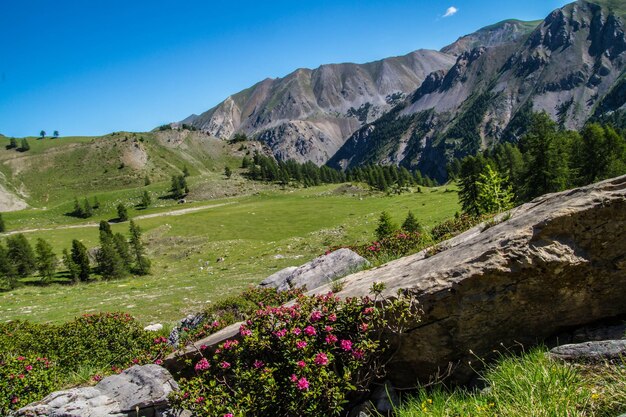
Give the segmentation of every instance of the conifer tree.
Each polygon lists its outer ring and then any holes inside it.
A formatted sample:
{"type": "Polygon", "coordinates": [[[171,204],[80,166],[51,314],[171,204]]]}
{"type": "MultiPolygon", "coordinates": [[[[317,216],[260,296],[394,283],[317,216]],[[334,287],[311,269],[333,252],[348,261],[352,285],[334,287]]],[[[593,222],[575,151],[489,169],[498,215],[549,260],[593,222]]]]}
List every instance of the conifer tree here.
{"type": "Polygon", "coordinates": [[[144,192],[141,199],[141,204],[140,202],[141,207],[145,209],[149,207],[151,205],[152,201],[149,193],[147,192],[149,191],[144,191],[144,192]]]}
{"type": "Polygon", "coordinates": [[[79,281],[79,272],[78,267],[73,260],[69,251],[64,247],[62,258],[63,263],[67,269],[71,281],[75,283],[79,281]]]}
{"type": "Polygon", "coordinates": [[[189,177],[190,175],[188,167],[185,165],[182,170],[184,178],[185,177],[189,177]]]}
{"type": "Polygon", "coordinates": [[[118,203],[117,209],[118,221],[123,222],[128,220],[128,214],[127,209],[121,202],[119,205],[118,203]]]}
{"type": "Polygon", "coordinates": [[[513,199],[513,194],[510,185],[507,185],[508,179],[500,176],[498,172],[492,169],[488,164],[480,175],[476,184],[478,188],[478,195],[477,204],[480,214],[499,213],[511,207],[513,199]]]}
{"type": "Polygon", "coordinates": [[[35,270],[37,266],[35,255],[31,245],[23,234],[15,234],[17,235],[9,236],[6,241],[8,252],[8,257],[15,267],[16,272],[19,277],[26,277],[32,274],[35,270]]]}
{"type": "Polygon", "coordinates": [[[22,152],[25,152],[29,150],[30,150],[30,146],[26,138],[22,139],[20,149],[18,149],[22,152]]]}
{"type": "Polygon", "coordinates": [[[51,245],[43,239],[39,238],[36,244],[36,265],[43,282],[50,282],[53,277],[56,270],[58,260],[54,253],[51,245]]]}
{"type": "Polygon", "coordinates": [[[96,258],[98,265],[98,269],[103,278],[106,279],[120,278],[125,276],[128,272],[124,264],[124,261],[119,254],[115,244],[113,236],[109,234],[105,231],[101,231],[101,239],[100,243],[101,245],[97,253],[96,258]]]}
{"type": "Polygon", "coordinates": [[[1,212],[0,214],[0,233],[4,233],[6,230],[6,228],[5,223],[1,212]]]}
{"type": "Polygon", "coordinates": [[[17,273],[14,262],[9,258],[8,250],[3,246],[5,245],[0,244],[0,288],[13,289],[16,284],[17,273]]]}
{"type": "Polygon", "coordinates": [[[226,179],[230,179],[232,175],[232,171],[230,167],[226,166],[224,170],[224,175],[228,178],[226,179]]]}
{"type": "Polygon", "coordinates": [[[137,274],[141,275],[145,275],[149,273],[151,264],[150,260],[145,256],[145,250],[143,244],[141,240],[141,231],[140,227],[131,220],[129,228],[130,234],[130,242],[131,250],[134,256],[135,264],[135,270],[137,274]]]}
{"type": "Polygon", "coordinates": [[[393,235],[397,228],[397,226],[392,223],[391,218],[387,212],[383,211],[380,216],[378,225],[376,229],[376,235],[378,240],[383,240],[381,239],[387,238],[393,235]]]}
{"type": "MultiPolygon", "coordinates": [[[[78,240],[74,239],[72,242],[71,257],[72,262],[76,265],[78,277],[81,281],[86,281],[89,279],[91,272],[89,257],[87,252],[87,248],[78,240]]],[[[107,225],[109,224],[105,222],[107,225]]]]}
{"type": "Polygon", "coordinates": [[[126,270],[130,270],[133,260],[131,256],[128,242],[125,236],[120,233],[113,234],[113,240],[116,250],[123,262],[124,267],[126,270]]]}
{"type": "Polygon", "coordinates": [[[83,205],[82,213],[82,217],[84,218],[88,218],[92,216],[93,216],[93,210],[92,206],[89,202],[87,198],[85,198],[83,205]]]}
{"type": "Polygon", "coordinates": [[[409,211],[406,218],[403,223],[402,226],[402,230],[412,233],[421,231],[421,226],[417,220],[412,212],[413,211],[409,211]]]}

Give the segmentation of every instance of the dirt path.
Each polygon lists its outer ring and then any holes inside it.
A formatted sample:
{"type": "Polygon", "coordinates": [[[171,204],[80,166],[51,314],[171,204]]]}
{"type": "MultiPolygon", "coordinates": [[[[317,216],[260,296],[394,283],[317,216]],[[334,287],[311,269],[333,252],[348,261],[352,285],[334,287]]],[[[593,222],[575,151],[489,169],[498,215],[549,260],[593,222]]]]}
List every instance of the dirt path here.
{"type": "MultiPolygon", "coordinates": [[[[137,220],[161,217],[170,216],[178,216],[223,206],[233,204],[238,202],[235,201],[231,202],[200,206],[183,209],[179,209],[166,212],[141,215],[133,217],[133,220],[137,220]]],[[[37,228],[17,230],[4,233],[1,235],[7,236],[22,233],[28,233],[44,231],[48,231],[94,227],[98,227],[100,223],[84,223],[77,225],[68,225],[49,228],[37,228]]]]}

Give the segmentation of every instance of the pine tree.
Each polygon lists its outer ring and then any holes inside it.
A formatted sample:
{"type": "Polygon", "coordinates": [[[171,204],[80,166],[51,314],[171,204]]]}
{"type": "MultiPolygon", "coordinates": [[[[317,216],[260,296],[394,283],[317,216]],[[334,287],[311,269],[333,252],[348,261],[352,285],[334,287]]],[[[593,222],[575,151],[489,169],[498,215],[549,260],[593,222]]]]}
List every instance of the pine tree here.
{"type": "Polygon", "coordinates": [[[224,175],[229,179],[230,179],[232,175],[232,171],[230,167],[226,166],[224,170],[224,175]]]}
{"type": "Polygon", "coordinates": [[[94,197],[94,202],[92,206],[93,209],[96,210],[100,208],[100,203],[97,196],[94,197]]]}
{"type": "Polygon", "coordinates": [[[5,223],[1,212],[0,214],[0,233],[4,233],[6,230],[6,228],[5,223]]]}
{"type": "Polygon", "coordinates": [[[459,198],[463,211],[471,215],[479,215],[481,210],[478,204],[479,194],[479,189],[477,184],[480,178],[480,175],[484,170],[487,164],[486,160],[480,155],[474,157],[470,156],[463,159],[461,166],[461,170],[458,182],[459,188],[459,198]]]}
{"type": "Polygon", "coordinates": [[[66,247],[63,251],[62,259],[63,263],[67,269],[71,281],[75,283],[79,281],[79,271],[78,267],[72,258],[66,247]]]}
{"type": "Polygon", "coordinates": [[[392,223],[391,218],[387,212],[383,211],[380,216],[378,225],[376,229],[376,234],[378,241],[388,237],[392,236],[395,231],[396,231],[397,227],[396,225],[392,223]]]}
{"type": "Polygon", "coordinates": [[[143,244],[141,240],[141,231],[140,227],[131,220],[129,228],[130,234],[130,240],[131,250],[133,253],[135,260],[135,270],[137,274],[141,275],[145,275],[149,273],[151,264],[150,260],[145,256],[145,250],[143,244]]]}
{"type": "Polygon", "coordinates": [[[88,218],[92,216],[93,214],[93,210],[92,206],[89,202],[87,198],[85,198],[83,205],[82,213],[82,217],[84,218],[88,218]]]}
{"type": "Polygon", "coordinates": [[[246,156],[244,156],[242,160],[241,168],[247,169],[245,168],[247,168],[251,165],[252,161],[246,156]]]}
{"type": "Polygon", "coordinates": [[[147,174],[144,179],[144,185],[147,186],[151,184],[151,180],[149,176],[147,174]]]}
{"type": "Polygon", "coordinates": [[[507,186],[508,178],[504,178],[496,171],[492,169],[490,165],[487,165],[484,171],[480,174],[480,178],[477,182],[478,192],[478,196],[477,205],[481,214],[490,213],[499,213],[510,208],[513,200],[513,194],[510,185],[507,186]]]}
{"type": "Polygon", "coordinates": [[[16,149],[17,147],[17,140],[14,138],[10,138],[9,143],[6,147],[6,149],[16,149]]]}
{"type": "Polygon", "coordinates": [[[184,178],[185,177],[189,177],[190,175],[188,167],[185,165],[182,170],[184,178]]]}
{"type": "Polygon", "coordinates": [[[123,262],[124,266],[126,270],[130,270],[133,260],[130,253],[130,248],[127,240],[125,236],[120,233],[113,234],[113,240],[116,250],[123,262]]]}
{"type": "Polygon", "coordinates": [[[26,138],[22,139],[20,149],[18,149],[22,152],[25,152],[29,150],[30,150],[30,146],[26,138]]]}
{"type": "Polygon", "coordinates": [[[123,222],[128,220],[128,214],[127,209],[121,202],[119,205],[118,203],[117,209],[118,221],[123,222]]]}
{"type": "Polygon", "coordinates": [[[36,262],[39,273],[43,282],[49,282],[53,277],[56,270],[58,260],[54,253],[51,245],[43,239],[39,238],[36,244],[36,262]]]}
{"type": "Polygon", "coordinates": [[[147,192],[149,191],[144,191],[144,192],[141,199],[141,204],[140,202],[141,207],[145,209],[149,207],[151,205],[152,201],[149,193],[147,192]]]}
{"type": "Polygon", "coordinates": [[[99,224],[100,240],[102,240],[104,235],[105,236],[112,236],[112,231],[110,225],[107,221],[103,220],[101,220],[99,224]]]}
{"type": "Polygon", "coordinates": [[[98,264],[98,270],[104,279],[120,278],[125,276],[128,272],[124,265],[124,261],[119,254],[114,241],[114,237],[105,232],[101,232],[101,245],[96,255],[96,259],[98,264]]]}
{"type": "Polygon", "coordinates": [[[172,176],[171,187],[170,191],[172,195],[172,197],[177,199],[184,198],[185,194],[189,192],[185,177],[183,176],[177,176],[172,176]]]}
{"type": "Polygon", "coordinates": [[[71,214],[72,216],[82,218],[84,215],[83,211],[83,207],[80,204],[77,198],[75,196],[74,203],[74,208],[71,214]]]}
{"type": "Polygon", "coordinates": [[[0,288],[11,289],[15,287],[16,283],[17,273],[14,262],[10,259],[8,251],[4,246],[0,244],[0,288]]]}
{"type": "Polygon", "coordinates": [[[402,226],[402,230],[412,233],[418,232],[421,230],[421,226],[417,220],[412,212],[413,211],[409,211],[406,218],[403,223],[402,226]]]}
{"type": "Polygon", "coordinates": [[[72,242],[71,257],[72,262],[76,265],[78,278],[82,281],[86,281],[89,279],[91,272],[89,257],[87,252],[87,248],[78,240],[74,239],[72,242]]]}
{"type": "Polygon", "coordinates": [[[34,252],[29,242],[23,234],[15,234],[17,235],[10,236],[6,239],[9,260],[15,265],[16,274],[20,277],[26,277],[32,274],[36,269],[37,265],[34,252]]]}
{"type": "Polygon", "coordinates": [[[43,139],[45,138],[46,134],[47,133],[43,130],[41,130],[40,133],[40,138],[43,139]]]}

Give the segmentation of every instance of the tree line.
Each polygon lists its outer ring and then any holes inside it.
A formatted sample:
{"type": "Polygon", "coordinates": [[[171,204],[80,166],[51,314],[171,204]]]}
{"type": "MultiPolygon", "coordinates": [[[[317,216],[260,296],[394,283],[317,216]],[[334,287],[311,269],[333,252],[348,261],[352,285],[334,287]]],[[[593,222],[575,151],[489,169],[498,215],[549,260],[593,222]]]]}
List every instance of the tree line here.
{"type": "MultiPolygon", "coordinates": [[[[61,260],[69,274],[69,278],[73,283],[89,281],[93,273],[97,273],[104,279],[122,278],[132,272],[138,275],[144,275],[150,272],[151,263],[146,255],[145,250],[141,237],[141,229],[131,220],[129,226],[129,233],[128,237],[120,233],[114,234],[106,221],[101,221],[99,227],[100,239],[100,247],[94,251],[95,263],[95,268],[92,268],[88,249],[83,243],[76,239],[72,241],[71,248],[63,250],[61,260]]],[[[0,287],[9,288],[14,288],[18,279],[31,276],[38,272],[42,283],[46,284],[51,282],[60,265],[59,259],[48,242],[41,238],[37,239],[34,249],[23,234],[17,234],[7,237],[4,244],[0,243],[0,287]]]]}
{"type": "Polygon", "coordinates": [[[255,153],[252,159],[244,157],[242,163],[242,168],[247,169],[248,178],[258,181],[276,182],[282,185],[287,185],[292,182],[304,185],[305,187],[326,184],[349,182],[353,181],[366,183],[371,187],[380,191],[388,191],[392,189],[401,189],[412,185],[437,186],[436,182],[428,177],[422,175],[418,169],[412,172],[406,168],[393,165],[369,165],[344,171],[338,170],[325,165],[320,167],[311,162],[299,163],[293,160],[283,161],[277,161],[271,157],[255,153]]]}
{"type": "Polygon", "coordinates": [[[526,134],[521,138],[518,144],[507,143],[498,145],[484,153],[455,160],[448,165],[449,176],[457,180],[460,187],[459,196],[463,211],[475,215],[505,210],[514,203],[522,203],[544,194],[561,191],[570,188],[589,184],[626,173],[626,135],[610,126],[591,122],[579,132],[561,129],[546,113],[534,113],[531,118],[531,122],[526,134]]]}

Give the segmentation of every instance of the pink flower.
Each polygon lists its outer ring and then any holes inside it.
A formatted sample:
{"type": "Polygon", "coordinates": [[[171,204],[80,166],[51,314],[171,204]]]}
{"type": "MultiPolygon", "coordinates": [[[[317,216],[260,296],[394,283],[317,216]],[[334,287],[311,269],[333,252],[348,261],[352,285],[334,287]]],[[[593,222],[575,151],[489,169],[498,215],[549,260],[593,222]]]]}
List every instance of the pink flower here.
{"type": "MultiPolygon", "coordinates": [[[[98,382],[102,380],[102,376],[98,374],[97,374],[92,377],[92,379],[97,382],[98,382]]],[[[20,377],[22,377],[21,374],[20,377]]]]}
{"type": "Polygon", "coordinates": [[[26,365],[25,368],[26,371],[28,372],[32,370],[33,369],[32,365],[26,365]]]}
{"type": "Polygon", "coordinates": [[[195,370],[198,371],[205,370],[210,368],[210,365],[206,358],[202,358],[195,366],[195,370]]]}
{"type": "Polygon", "coordinates": [[[158,365],[162,365],[163,361],[160,359],[158,359],[153,362],[158,365]]]}
{"type": "Polygon", "coordinates": [[[297,328],[292,329],[292,334],[296,335],[300,335],[302,332],[300,328],[296,327],[297,328]]]}
{"type": "Polygon", "coordinates": [[[310,316],[310,320],[313,322],[319,321],[322,317],[322,313],[321,312],[316,310],[317,311],[313,311],[310,316]]]}
{"type": "Polygon", "coordinates": [[[307,346],[307,342],[306,341],[298,340],[296,343],[296,347],[299,349],[303,349],[307,346]]]}
{"type": "Polygon", "coordinates": [[[203,344],[203,345],[200,346],[200,350],[205,350],[209,347],[208,346],[203,344]]]}
{"type": "Polygon", "coordinates": [[[258,369],[264,366],[264,362],[258,359],[254,361],[253,366],[256,369],[258,369]]]}
{"type": "Polygon", "coordinates": [[[292,382],[296,382],[298,379],[298,377],[294,374],[292,374],[290,378],[290,379],[292,382]]]}
{"type": "Polygon", "coordinates": [[[367,315],[372,314],[374,312],[374,308],[373,307],[369,307],[364,309],[363,313],[367,315]]]}
{"type": "Polygon", "coordinates": [[[314,363],[319,366],[324,366],[328,364],[328,358],[326,354],[322,353],[318,353],[315,357],[314,359],[314,363]]]}
{"type": "Polygon", "coordinates": [[[24,361],[25,359],[26,358],[22,356],[18,356],[17,359],[19,361],[24,361]]]}
{"type": "Polygon", "coordinates": [[[369,327],[367,323],[361,323],[359,327],[362,333],[363,332],[367,332],[368,328],[369,327]]]}
{"type": "Polygon", "coordinates": [[[334,322],[338,319],[337,318],[336,314],[332,313],[333,314],[328,315],[328,321],[333,322],[334,322]]]}
{"type": "Polygon", "coordinates": [[[229,362],[223,361],[220,363],[220,367],[223,369],[227,369],[231,367],[231,364],[229,362]]]}
{"type": "Polygon", "coordinates": [[[332,344],[336,343],[338,339],[335,335],[331,334],[328,334],[325,339],[325,342],[328,344],[332,344]]]}
{"type": "Polygon", "coordinates": [[[204,397],[197,397],[195,401],[196,403],[200,403],[204,401],[204,397]]]}
{"type": "Polygon", "coordinates": [[[314,327],[309,325],[304,329],[304,333],[309,336],[313,336],[316,335],[316,331],[314,327]]]}
{"type": "Polygon", "coordinates": [[[301,360],[302,361],[298,361],[297,364],[298,367],[302,368],[306,367],[306,363],[305,362],[301,360]]]}
{"type": "Polygon", "coordinates": [[[308,390],[309,386],[309,382],[308,381],[304,376],[297,381],[297,388],[300,390],[308,390]]]}
{"type": "Polygon", "coordinates": [[[287,331],[284,327],[283,329],[276,331],[273,332],[273,333],[276,337],[281,338],[285,336],[287,332],[287,331]]]}
{"type": "Polygon", "coordinates": [[[220,322],[216,320],[214,321],[213,321],[211,325],[215,328],[220,327],[220,322]]]}
{"type": "Polygon", "coordinates": [[[245,337],[248,336],[250,336],[252,333],[252,331],[248,329],[243,326],[241,326],[240,329],[240,334],[245,337]]]}
{"type": "Polygon", "coordinates": [[[352,350],[352,341],[343,339],[345,340],[343,340],[340,341],[340,345],[341,347],[344,351],[348,351],[352,350]]]}
{"type": "Polygon", "coordinates": [[[231,413],[227,413],[222,416],[224,417],[233,417],[233,414],[231,413]]]}
{"type": "Polygon", "coordinates": [[[19,398],[20,397],[15,396],[11,399],[11,403],[14,404],[18,403],[20,401],[19,398]]]}
{"type": "Polygon", "coordinates": [[[364,354],[363,350],[359,349],[357,349],[353,351],[352,354],[354,358],[359,360],[363,359],[364,355],[364,354]]]}
{"type": "Polygon", "coordinates": [[[223,349],[228,350],[229,350],[234,347],[235,347],[240,343],[236,340],[227,340],[223,345],[223,349]]]}
{"type": "Polygon", "coordinates": [[[324,331],[330,333],[328,332],[332,332],[334,330],[332,326],[327,326],[329,325],[325,326],[324,331]]]}

